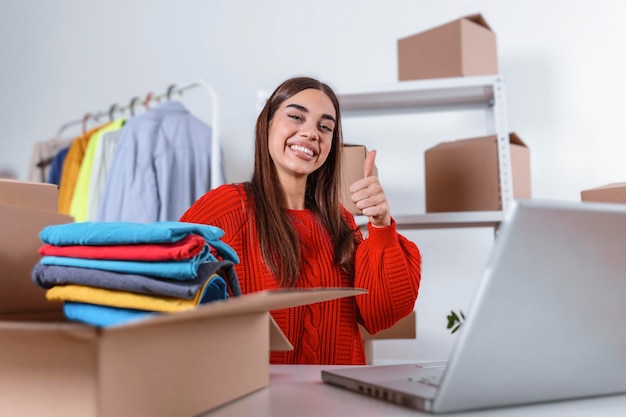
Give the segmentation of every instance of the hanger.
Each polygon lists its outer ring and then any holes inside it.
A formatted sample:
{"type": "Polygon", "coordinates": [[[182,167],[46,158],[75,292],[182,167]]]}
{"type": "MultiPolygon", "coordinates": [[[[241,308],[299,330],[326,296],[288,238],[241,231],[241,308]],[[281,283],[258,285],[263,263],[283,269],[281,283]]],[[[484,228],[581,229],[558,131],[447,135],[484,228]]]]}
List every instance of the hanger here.
{"type": "Polygon", "coordinates": [[[110,106],[108,113],[110,121],[113,122],[114,120],[114,114],[118,109],[118,105],[115,103],[110,106]]]}
{"type": "Polygon", "coordinates": [[[87,130],[87,123],[88,119],[92,117],[92,114],[88,112],[83,116],[82,123],[82,130],[83,134],[85,134],[87,130]]]}
{"type": "Polygon", "coordinates": [[[133,115],[133,118],[135,114],[134,112],[134,108],[136,105],[137,101],[138,101],[141,99],[137,96],[132,98],[129,104],[129,109],[132,117],[133,115]]]}
{"type": "Polygon", "coordinates": [[[171,101],[171,96],[173,92],[176,87],[176,84],[171,84],[167,89],[166,93],[166,97],[168,101],[171,101]]]}
{"type": "Polygon", "coordinates": [[[148,110],[150,109],[149,104],[153,97],[153,92],[148,92],[143,102],[145,109],[148,110]]]}

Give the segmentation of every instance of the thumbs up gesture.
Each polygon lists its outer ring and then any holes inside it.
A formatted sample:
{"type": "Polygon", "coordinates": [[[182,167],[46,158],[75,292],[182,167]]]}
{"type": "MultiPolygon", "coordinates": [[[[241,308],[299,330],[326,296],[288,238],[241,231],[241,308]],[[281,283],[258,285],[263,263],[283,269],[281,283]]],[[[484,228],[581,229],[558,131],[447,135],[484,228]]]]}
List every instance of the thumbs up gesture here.
{"type": "Polygon", "coordinates": [[[356,181],[350,187],[351,199],[364,215],[368,217],[371,224],[376,227],[383,227],[391,225],[391,218],[387,199],[382,187],[377,177],[373,175],[376,155],[376,150],[371,150],[365,158],[364,167],[364,178],[356,181]]]}

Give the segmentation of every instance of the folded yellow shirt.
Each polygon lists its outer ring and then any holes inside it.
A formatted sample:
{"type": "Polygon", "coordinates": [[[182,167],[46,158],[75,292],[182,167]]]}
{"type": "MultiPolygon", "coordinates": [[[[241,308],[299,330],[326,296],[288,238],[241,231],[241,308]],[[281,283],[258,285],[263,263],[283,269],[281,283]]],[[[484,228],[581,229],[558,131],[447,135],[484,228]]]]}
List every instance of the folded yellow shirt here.
{"type": "Polygon", "coordinates": [[[55,286],[46,291],[46,298],[51,301],[64,301],[77,302],[101,305],[113,307],[162,312],[173,312],[182,311],[193,308],[199,304],[207,286],[211,283],[212,279],[220,275],[214,274],[197,293],[194,299],[185,299],[173,297],[157,296],[93,287],[72,284],[55,286]]]}

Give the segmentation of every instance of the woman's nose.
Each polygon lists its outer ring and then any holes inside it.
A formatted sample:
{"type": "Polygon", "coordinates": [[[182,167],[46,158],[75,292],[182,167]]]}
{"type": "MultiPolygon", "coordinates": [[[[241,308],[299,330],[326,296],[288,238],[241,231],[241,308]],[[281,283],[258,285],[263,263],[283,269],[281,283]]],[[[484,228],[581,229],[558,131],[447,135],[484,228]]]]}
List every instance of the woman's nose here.
{"type": "Polygon", "coordinates": [[[306,138],[313,140],[318,138],[316,127],[309,124],[305,124],[304,126],[303,124],[301,131],[301,135],[306,138]]]}

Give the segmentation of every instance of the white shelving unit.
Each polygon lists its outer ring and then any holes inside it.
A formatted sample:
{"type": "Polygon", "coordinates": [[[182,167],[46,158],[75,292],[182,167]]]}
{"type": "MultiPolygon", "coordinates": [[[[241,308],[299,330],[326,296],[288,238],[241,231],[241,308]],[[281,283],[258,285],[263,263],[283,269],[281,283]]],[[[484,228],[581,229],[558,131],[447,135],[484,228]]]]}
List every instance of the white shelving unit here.
{"type": "Polygon", "coordinates": [[[359,117],[462,110],[474,109],[484,110],[487,134],[497,135],[499,172],[499,187],[501,191],[501,211],[474,211],[395,216],[398,228],[411,229],[469,227],[492,227],[496,230],[503,217],[504,212],[513,198],[509,137],[507,124],[505,86],[501,75],[489,76],[453,78],[412,81],[404,81],[363,91],[338,93],[338,97],[341,105],[342,117],[359,117]]]}
{"type": "MultiPolygon", "coordinates": [[[[464,110],[484,110],[487,135],[497,135],[499,174],[499,184],[501,199],[501,211],[473,211],[394,216],[398,229],[425,229],[471,227],[492,227],[496,230],[503,218],[504,212],[513,198],[509,137],[506,112],[506,94],[504,80],[500,75],[488,76],[449,78],[397,82],[397,83],[370,88],[366,91],[337,92],[341,107],[342,117],[361,117],[464,110]]],[[[257,108],[261,110],[270,95],[270,91],[262,90],[257,93],[257,108]]],[[[361,216],[357,216],[357,223],[361,223],[361,216]]]]}

